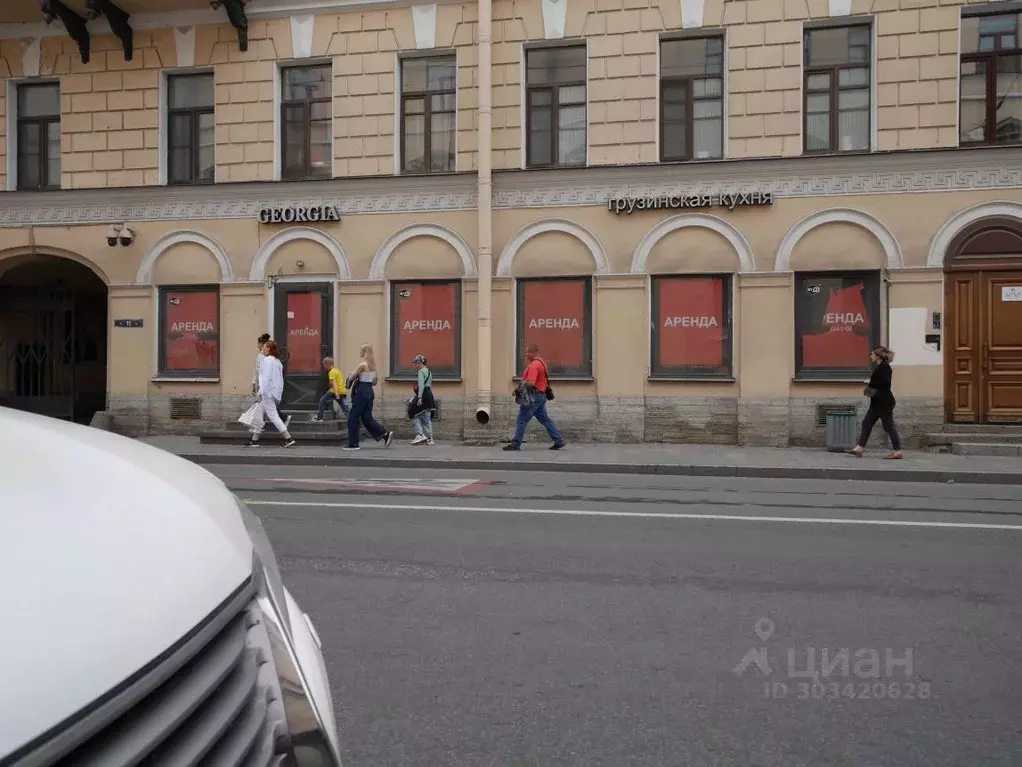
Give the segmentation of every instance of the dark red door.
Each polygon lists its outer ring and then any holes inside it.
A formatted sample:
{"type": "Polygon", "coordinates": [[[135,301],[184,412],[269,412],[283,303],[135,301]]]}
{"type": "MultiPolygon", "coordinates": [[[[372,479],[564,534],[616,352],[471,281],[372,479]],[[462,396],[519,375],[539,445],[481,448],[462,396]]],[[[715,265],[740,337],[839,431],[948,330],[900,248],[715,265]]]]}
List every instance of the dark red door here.
{"type": "Polygon", "coordinates": [[[320,396],[325,393],[327,385],[326,373],[322,365],[323,358],[332,355],[333,346],[332,287],[331,283],[292,284],[278,282],[275,286],[274,335],[280,349],[283,364],[284,386],[282,407],[292,410],[315,410],[320,396]]]}

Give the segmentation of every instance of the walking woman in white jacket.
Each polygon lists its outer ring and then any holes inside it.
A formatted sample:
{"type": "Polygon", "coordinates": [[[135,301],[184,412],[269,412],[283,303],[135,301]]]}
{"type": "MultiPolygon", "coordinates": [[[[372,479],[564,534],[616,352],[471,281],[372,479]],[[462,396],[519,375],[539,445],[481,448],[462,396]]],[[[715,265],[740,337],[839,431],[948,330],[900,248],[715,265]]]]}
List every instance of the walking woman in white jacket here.
{"type": "MultiPolygon", "coordinates": [[[[260,363],[258,377],[258,392],[264,416],[283,434],[285,448],[294,447],[296,443],[277,411],[277,405],[282,398],[283,390],[283,367],[278,355],[278,348],[275,341],[271,340],[265,344],[263,350],[265,357],[260,363]]],[[[249,446],[255,446],[259,444],[259,433],[254,431],[249,446]]]]}
{"type": "Polygon", "coordinates": [[[264,351],[266,343],[271,340],[271,336],[267,333],[263,333],[257,340],[258,354],[255,363],[252,382],[252,392],[253,396],[258,395],[259,383],[259,377],[261,365],[266,356],[264,351]]]}

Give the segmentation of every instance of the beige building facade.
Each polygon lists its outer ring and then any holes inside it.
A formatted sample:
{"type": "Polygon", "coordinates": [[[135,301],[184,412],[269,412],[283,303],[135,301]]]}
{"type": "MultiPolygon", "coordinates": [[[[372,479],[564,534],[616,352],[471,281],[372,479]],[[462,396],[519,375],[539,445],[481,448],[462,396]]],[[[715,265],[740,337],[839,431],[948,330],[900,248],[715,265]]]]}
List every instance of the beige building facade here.
{"type": "Polygon", "coordinates": [[[316,2],[250,1],[240,31],[224,9],[186,0],[119,1],[133,28],[130,55],[108,18],[88,19],[84,3],[49,1],[53,22],[46,26],[34,0],[14,0],[0,14],[0,403],[84,421],[103,411],[123,433],[198,432],[231,423],[249,403],[257,336],[269,331],[285,350],[285,409],[308,412],[326,387],[321,358],[352,368],[364,341],[377,350],[381,416],[402,426],[415,354],[427,354],[435,375],[441,438],[485,442],[506,437],[514,420],[513,392],[525,342],[539,343],[557,392],[550,411],[569,440],[820,445],[829,407],[864,409],[869,348],[882,343],[894,349],[898,418],[909,443],[944,423],[1022,423],[1022,11],[1011,4],[889,0],[543,0],[437,4],[316,2]]]}

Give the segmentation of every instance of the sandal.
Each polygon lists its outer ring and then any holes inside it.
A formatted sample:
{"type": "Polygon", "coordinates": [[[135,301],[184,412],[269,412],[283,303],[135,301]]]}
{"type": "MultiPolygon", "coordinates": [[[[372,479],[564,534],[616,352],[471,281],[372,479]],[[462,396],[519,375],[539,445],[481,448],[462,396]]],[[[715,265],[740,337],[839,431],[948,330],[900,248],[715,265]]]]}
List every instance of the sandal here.
{"type": "Polygon", "coordinates": [[[898,460],[903,459],[903,453],[900,451],[892,451],[883,458],[886,460],[898,460]]]}
{"type": "Polygon", "coordinates": [[[844,451],[848,454],[858,458],[862,458],[864,451],[862,450],[857,450],[853,448],[846,451],[844,451]]]}

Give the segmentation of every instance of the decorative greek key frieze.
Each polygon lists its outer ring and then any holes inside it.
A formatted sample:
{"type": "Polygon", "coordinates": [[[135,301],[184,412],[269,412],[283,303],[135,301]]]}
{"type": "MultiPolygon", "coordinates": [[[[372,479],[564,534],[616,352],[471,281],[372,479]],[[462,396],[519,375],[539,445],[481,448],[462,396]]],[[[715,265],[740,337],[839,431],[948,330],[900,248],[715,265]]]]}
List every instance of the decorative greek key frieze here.
{"type": "MultiPolygon", "coordinates": [[[[746,192],[769,193],[773,199],[989,190],[1022,190],[1022,165],[1000,149],[981,151],[940,152],[831,158],[796,158],[766,161],[736,161],[688,165],[633,166],[526,172],[494,173],[494,209],[605,206],[614,199],[714,196],[746,192]],[[953,161],[961,167],[947,167],[953,161]]],[[[476,209],[475,174],[439,177],[384,178],[309,183],[307,195],[294,193],[303,185],[228,184],[185,190],[173,188],[79,190],[44,193],[0,192],[0,227],[217,219],[258,219],[261,209],[332,207],[343,217],[361,214],[388,213],[414,214],[476,209]]]]}
{"type": "MultiPolygon", "coordinates": [[[[616,199],[657,199],[667,197],[718,197],[752,190],[779,198],[821,197],[1008,189],[1022,190],[1022,168],[1018,163],[966,169],[941,169],[901,170],[823,175],[783,175],[767,172],[757,176],[720,173],[713,177],[688,177],[683,180],[655,183],[609,183],[581,186],[552,184],[527,187],[523,179],[519,188],[507,189],[497,182],[494,203],[495,208],[586,206],[604,206],[616,199]]],[[[722,172],[724,166],[715,166],[722,172]]]]}

